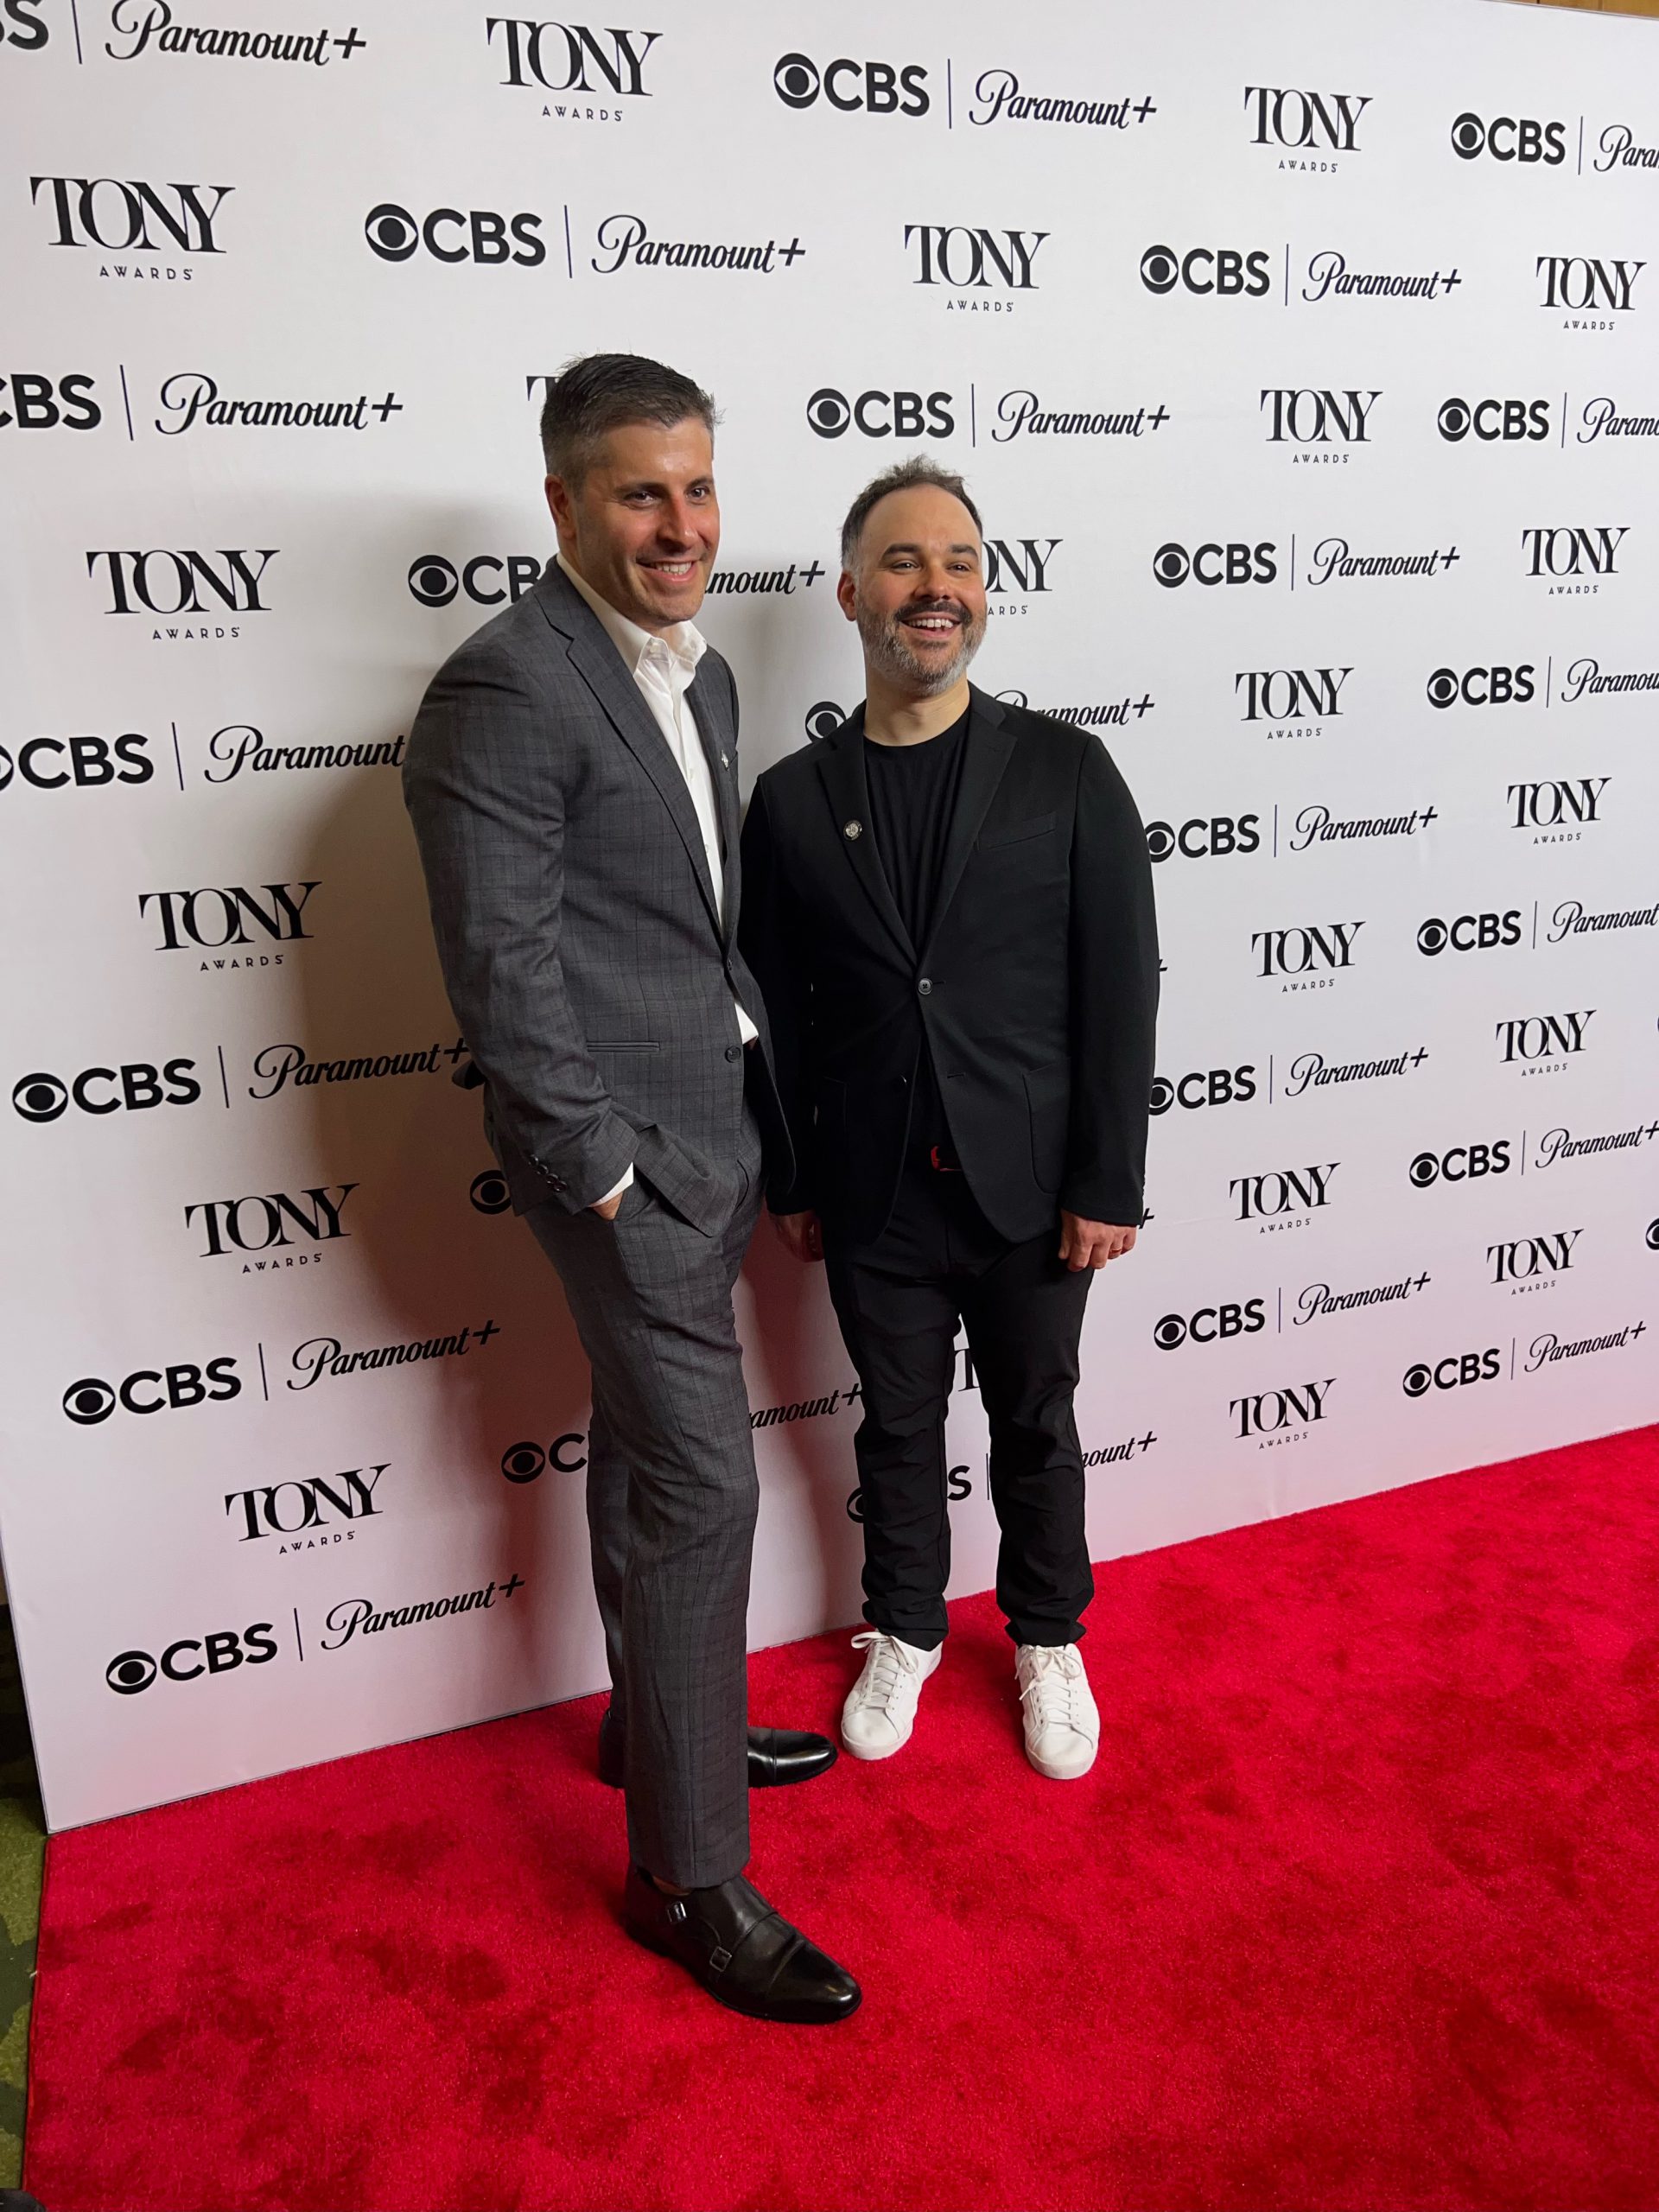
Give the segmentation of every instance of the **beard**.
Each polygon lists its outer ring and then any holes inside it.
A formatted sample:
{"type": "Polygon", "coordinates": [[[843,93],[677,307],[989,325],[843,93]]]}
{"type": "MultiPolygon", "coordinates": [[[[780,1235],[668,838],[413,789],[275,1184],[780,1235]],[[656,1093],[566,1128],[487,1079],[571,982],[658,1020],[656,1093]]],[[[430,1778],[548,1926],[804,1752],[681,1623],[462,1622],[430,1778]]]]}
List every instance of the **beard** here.
{"type": "Polygon", "coordinates": [[[961,615],[956,651],[943,668],[923,661],[911,645],[900,615],[885,616],[859,602],[855,619],[868,663],[880,673],[921,698],[937,696],[950,689],[967,671],[984,639],[988,619],[982,615],[976,621],[950,602],[932,601],[912,603],[901,611],[903,615],[937,611],[961,615]]]}

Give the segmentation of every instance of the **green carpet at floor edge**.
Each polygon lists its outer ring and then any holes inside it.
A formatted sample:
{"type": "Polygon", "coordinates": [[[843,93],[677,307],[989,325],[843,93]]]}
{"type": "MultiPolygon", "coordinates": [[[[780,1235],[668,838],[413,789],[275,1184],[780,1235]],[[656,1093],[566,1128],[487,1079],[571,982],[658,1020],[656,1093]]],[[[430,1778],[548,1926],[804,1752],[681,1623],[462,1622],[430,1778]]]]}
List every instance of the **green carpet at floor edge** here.
{"type": "Polygon", "coordinates": [[[46,1832],[9,1607],[0,1603],[0,2189],[16,2189],[20,2185],[26,2095],[29,2027],[35,1961],[46,1832]]]}

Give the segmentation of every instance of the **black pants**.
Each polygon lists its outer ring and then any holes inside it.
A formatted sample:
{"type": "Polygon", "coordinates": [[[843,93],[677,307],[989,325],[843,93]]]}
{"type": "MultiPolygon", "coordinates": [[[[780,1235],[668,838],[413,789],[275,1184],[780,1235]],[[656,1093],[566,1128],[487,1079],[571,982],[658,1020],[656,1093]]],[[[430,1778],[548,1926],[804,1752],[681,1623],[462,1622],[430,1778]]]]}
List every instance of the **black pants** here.
{"type": "Polygon", "coordinates": [[[959,1320],[964,1326],[989,1426],[991,1496],[1001,1535],[995,1592],[1015,1643],[1054,1645],[1077,1641],[1093,1589],[1084,1528],[1084,1479],[1072,1400],[1079,1372],[1079,1337],[1092,1271],[1070,1272],[1058,1259],[1059,1225],[1030,1241],[1010,1244],[986,1220],[960,1173],[941,1173],[918,1163],[906,1169],[891,1221],[875,1243],[852,1247],[823,1224],[828,1281],[844,1339],[860,1382],[865,1414],[855,1439],[866,1547],[864,1617],[875,1627],[924,1650],[938,1647],[944,1635],[950,1546],[944,1429],[959,1320]]]}

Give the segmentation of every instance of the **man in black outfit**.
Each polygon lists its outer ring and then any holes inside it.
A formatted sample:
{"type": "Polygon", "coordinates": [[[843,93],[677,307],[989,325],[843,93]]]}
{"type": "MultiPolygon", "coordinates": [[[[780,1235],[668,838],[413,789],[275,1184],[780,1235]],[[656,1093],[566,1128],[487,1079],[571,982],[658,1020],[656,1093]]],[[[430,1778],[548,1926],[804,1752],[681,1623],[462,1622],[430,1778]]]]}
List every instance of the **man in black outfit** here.
{"type": "Polygon", "coordinates": [[[919,459],[879,477],[854,503],[843,531],[838,601],[864,644],[867,700],[839,730],[760,777],[744,830],[742,945],[766,999],[798,1166],[792,1181],[767,1193],[781,1236],[802,1259],[822,1258],[866,1410],[855,1442],[866,1535],[864,1668],[842,1710],[842,1741],[855,1757],[880,1759],[903,1747],[944,1637],[950,1554],[944,1427],[959,1321],[966,1331],[989,1424],[991,1494],[1001,1532],[996,1592],[1014,1645],[1028,1758],[1052,1779],[1077,1777],[1094,1763],[1099,1721],[1077,1646],[1093,1588],[1084,1530],[1084,1479],[1072,1407],[1084,1305],[1093,1270],[1133,1248],[1141,1220],[1159,969],[1148,856],[1137,810],[1108,753],[1093,734],[997,702],[968,684],[967,670],[986,630],[986,598],[980,518],[958,477],[919,459]]]}

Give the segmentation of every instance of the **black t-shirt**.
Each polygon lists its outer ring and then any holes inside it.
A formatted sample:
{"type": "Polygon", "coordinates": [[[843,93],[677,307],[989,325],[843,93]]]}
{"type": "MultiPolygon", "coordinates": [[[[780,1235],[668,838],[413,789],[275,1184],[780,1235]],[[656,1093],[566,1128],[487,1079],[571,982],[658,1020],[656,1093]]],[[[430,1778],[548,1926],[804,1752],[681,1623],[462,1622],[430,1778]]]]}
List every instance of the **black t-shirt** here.
{"type": "Polygon", "coordinates": [[[882,745],[866,738],[864,750],[873,831],[880,860],[912,944],[918,954],[927,942],[959,783],[969,715],[966,711],[953,725],[931,739],[906,746],[882,745]]]}
{"type": "MultiPolygon", "coordinates": [[[[933,922],[947,841],[957,802],[969,715],[966,711],[953,725],[930,740],[894,747],[865,740],[864,753],[873,834],[878,855],[903,923],[918,956],[926,943],[933,922]]],[[[938,1145],[942,1159],[953,1160],[944,1111],[925,1043],[917,1065],[911,1124],[911,1149],[927,1153],[938,1145]]]]}

